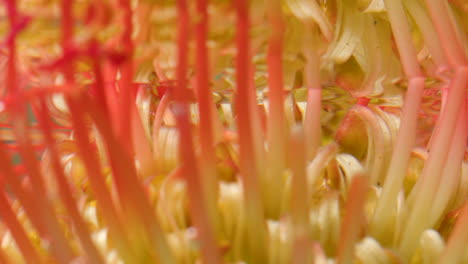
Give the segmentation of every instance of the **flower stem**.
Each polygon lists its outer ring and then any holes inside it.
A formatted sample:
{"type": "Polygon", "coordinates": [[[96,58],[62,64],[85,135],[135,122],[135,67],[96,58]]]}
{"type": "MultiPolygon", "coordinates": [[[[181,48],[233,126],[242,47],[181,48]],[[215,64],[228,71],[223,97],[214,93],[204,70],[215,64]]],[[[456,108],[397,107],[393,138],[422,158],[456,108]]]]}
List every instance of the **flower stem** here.
{"type": "Polygon", "coordinates": [[[180,161],[182,165],[182,173],[186,180],[189,200],[189,209],[201,243],[201,259],[203,263],[212,264],[222,263],[219,249],[216,244],[216,231],[212,229],[216,226],[210,211],[215,209],[207,207],[207,198],[204,187],[205,187],[196,158],[193,145],[192,131],[189,113],[189,102],[187,96],[188,92],[187,83],[187,70],[189,31],[189,12],[187,0],[177,0],[177,9],[179,18],[178,23],[178,39],[177,41],[178,53],[176,73],[177,83],[174,93],[175,105],[174,103],[173,110],[179,132],[179,149],[180,161]]]}
{"type": "Polygon", "coordinates": [[[359,174],[354,176],[353,177],[346,203],[345,214],[342,222],[340,236],[340,241],[338,247],[337,264],[349,264],[353,263],[354,247],[359,238],[361,229],[365,221],[364,212],[364,205],[367,194],[367,176],[359,174]]]}
{"type": "Polygon", "coordinates": [[[215,165],[215,123],[213,119],[217,116],[213,114],[214,106],[209,79],[209,60],[207,46],[208,22],[207,0],[196,0],[196,6],[199,18],[195,26],[196,56],[196,84],[200,123],[199,124],[199,130],[201,150],[201,175],[202,187],[206,196],[205,201],[207,208],[208,217],[210,217],[213,224],[217,222],[216,202],[218,199],[218,184],[215,165]]]}
{"type": "Polygon", "coordinates": [[[76,205],[76,202],[72,195],[72,190],[66,179],[62,165],[60,162],[59,155],[52,136],[53,134],[50,120],[49,119],[49,115],[45,101],[42,99],[40,103],[40,108],[38,118],[44,132],[45,141],[49,148],[52,162],[52,167],[55,178],[58,184],[58,188],[60,196],[67,210],[70,215],[74,225],[74,227],[81,242],[85,253],[89,261],[93,263],[104,263],[102,257],[97,250],[91,239],[89,230],[80,214],[76,205]]]}
{"type": "Polygon", "coordinates": [[[393,238],[387,232],[393,230],[394,219],[396,207],[397,197],[403,183],[404,178],[406,174],[406,169],[410,154],[415,142],[416,134],[417,114],[418,114],[423,88],[424,90],[424,78],[412,78],[410,82],[403,107],[401,119],[401,123],[392,156],[383,187],[381,198],[378,200],[374,214],[370,224],[370,232],[384,244],[390,242],[393,238]]]}
{"type": "MultiPolygon", "coordinates": [[[[123,227],[120,217],[113,202],[102,174],[99,159],[94,150],[89,138],[85,120],[85,116],[80,106],[78,98],[67,94],[66,101],[71,114],[71,118],[79,150],[78,151],[87,171],[89,182],[101,210],[104,218],[109,227],[109,233],[115,240],[116,247],[119,253],[124,260],[128,260],[132,259],[132,249],[127,239],[126,231],[123,227]]],[[[73,37],[73,17],[72,9],[74,1],[62,1],[61,12],[61,44],[63,54],[68,54],[72,47],[73,37]]],[[[73,70],[74,66],[72,62],[65,63],[62,71],[65,77],[66,84],[73,88],[74,84],[73,70]]]]}
{"type": "Polygon", "coordinates": [[[442,47],[448,60],[452,67],[456,67],[467,64],[467,60],[466,55],[463,48],[463,44],[458,37],[454,27],[453,22],[449,14],[448,4],[446,1],[434,0],[424,0],[434,23],[435,28],[442,44],[442,47]]]}
{"type": "Polygon", "coordinates": [[[239,136],[240,158],[240,173],[243,181],[247,231],[248,236],[249,262],[256,263],[267,263],[266,247],[266,230],[260,196],[259,190],[259,182],[254,151],[254,142],[252,134],[252,114],[253,110],[249,100],[251,100],[250,94],[252,87],[249,80],[251,64],[250,57],[249,32],[250,23],[249,20],[249,9],[247,0],[236,0],[235,4],[237,19],[237,34],[236,45],[237,49],[236,64],[236,89],[237,95],[235,101],[237,116],[237,125],[239,136]]]}
{"type": "Polygon", "coordinates": [[[422,76],[422,74],[418,63],[415,49],[413,45],[410,29],[407,17],[404,10],[401,0],[385,0],[385,4],[387,8],[391,26],[393,32],[400,57],[404,70],[406,76],[409,79],[416,77],[422,76]]]}
{"type": "Polygon", "coordinates": [[[304,122],[306,151],[307,160],[311,161],[314,157],[320,145],[321,135],[321,124],[320,119],[321,109],[322,89],[320,81],[319,65],[320,63],[316,50],[315,44],[315,26],[306,24],[306,30],[307,30],[303,48],[306,59],[306,64],[304,70],[305,81],[308,90],[307,105],[304,122]]]}
{"type": "Polygon", "coordinates": [[[291,195],[291,213],[294,239],[292,256],[293,254],[293,263],[301,264],[302,263],[308,263],[312,258],[308,247],[311,243],[308,230],[309,222],[309,207],[308,200],[304,197],[309,197],[306,172],[306,161],[304,139],[304,132],[302,126],[296,126],[292,128],[290,145],[291,161],[291,166],[293,174],[292,178],[291,195]]]}
{"type": "Polygon", "coordinates": [[[417,245],[417,242],[423,230],[428,227],[431,208],[440,180],[450,145],[450,140],[453,136],[459,111],[463,103],[465,90],[468,79],[468,67],[462,67],[456,71],[455,76],[452,82],[449,92],[447,105],[439,120],[440,124],[440,130],[434,139],[434,143],[421,175],[420,187],[416,186],[413,188],[414,196],[412,193],[413,201],[410,196],[409,202],[412,206],[406,223],[406,227],[403,231],[400,245],[400,249],[404,258],[409,258],[417,245]]]}
{"type": "Polygon", "coordinates": [[[268,87],[268,123],[267,127],[268,149],[267,159],[269,165],[265,174],[265,179],[263,185],[267,184],[269,186],[261,189],[265,192],[265,205],[267,214],[275,218],[279,217],[281,203],[279,202],[284,184],[283,177],[285,154],[285,130],[284,97],[283,66],[282,62],[284,30],[284,24],[281,9],[281,4],[279,0],[267,0],[269,24],[272,31],[269,37],[267,53],[268,87]]]}
{"type": "Polygon", "coordinates": [[[466,101],[458,115],[457,124],[448,155],[444,170],[442,174],[444,176],[441,180],[444,182],[439,185],[431,211],[431,226],[435,225],[440,219],[445,211],[446,211],[449,204],[455,197],[460,181],[461,174],[460,165],[463,161],[466,145],[468,134],[468,117],[466,107],[466,101]]]}
{"type": "Polygon", "coordinates": [[[9,229],[18,247],[22,254],[24,259],[29,263],[43,263],[37,251],[28,237],[23,227],[16,217],[12,209],[5,192],[3,190],[4,187],[2,183],[2,189],[0,192],[0,214],[3,220],[9,229]]]}
{"type": "Polygon", "coordinates": [[[434,61],[439,68],[440,69],[444,68],[447,64],[447,60],[436,32],[430,19],[424,8],[419,0],[404,1],[409,13],[415,21],[422,33],[427,47],[434,61]]]}

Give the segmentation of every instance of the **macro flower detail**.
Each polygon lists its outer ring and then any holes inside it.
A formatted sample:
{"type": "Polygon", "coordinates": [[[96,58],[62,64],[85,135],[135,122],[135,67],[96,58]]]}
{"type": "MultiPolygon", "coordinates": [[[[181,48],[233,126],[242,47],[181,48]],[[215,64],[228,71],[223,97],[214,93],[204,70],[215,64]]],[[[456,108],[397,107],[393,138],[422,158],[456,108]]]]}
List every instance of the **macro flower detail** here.
{"type": "Polygon", "coordinates": [[[272,263],[453,264],[468,263],[468,38],[467,4],[459,0],[250,0],[173,0],[163,1],[141,0],[3,0],[0,6],[0,35],[3,41],[0,50],[0,263],[90,263],[95,264],[178,263],[272,263]]]}

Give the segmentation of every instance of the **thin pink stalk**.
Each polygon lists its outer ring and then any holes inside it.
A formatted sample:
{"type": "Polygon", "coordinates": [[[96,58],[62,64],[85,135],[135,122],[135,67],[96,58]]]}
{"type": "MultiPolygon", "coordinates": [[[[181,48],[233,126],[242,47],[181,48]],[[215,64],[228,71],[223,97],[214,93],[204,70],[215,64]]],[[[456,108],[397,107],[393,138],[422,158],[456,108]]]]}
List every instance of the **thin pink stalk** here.
{"type": "Polygon", "coordinates": [[[385,4],[387,8],[390,21],[406,77],[410,80],[401,116],[402,119],[396,142],[383,187],[383,193],[377,204],[370,226],[370,232],[382,242],[389,243],[388,239],[392,237],[384,232],[391,230],[394,223],[394,219],[396,207],[396,198],[403,182],[408,161],[409,161],[410,153],[414,145],[416,134],[417,114],[419,110],[424,83],[421,70],[418,63],[415,49],[412,43],[412,39],[409,24],[401,0],[386,0],[385,4]]]}
{"type": "Polygon", "coordinates": [[[132,109],[134,106],[135,96],[132,90],[133,74],[133,59],[132,61],[134,46],[132,40],[133,25],[132,20],[132,10],[130,0],[120,0],[118,1],[121,11],[122,9],[123,23],[122,22],[124,28],[121,37],[124,53],[126,57],[120,67],[120,72],[121,78],[119,82],[119,114],[120,120],[119,135],[122,143],[125,147],[126,150],[133,154],[132,140],[127,140],[132,138],[132,130],[128,128],[132,126],[132,109]]]}
{"type": "Polygon", "coordinates": [[[108,116],[109,111],[108,102],[107,104],[105,89],[105,83],[101,65],[102,65],[102,60],[99,53],[100,53],[98,41],[94,39],[89,42],[89,53],[92,64],[94,76],[95,81],[92,87],[92,91],[94,92],[96,100],[99,102],[100,108],[101,106],[103,110],[108,116]]]}
{"type": "Polygon", "coordinates": [[[132,157],[125,151],[124,146],[120,145],[116,137],[112,132],[110,122],[94,103],[90,98],[81,101],[88,111],[102,136],[107,154],[112,170],[112,174],[116,187],[121,206],[126,215],[126,222],[131,230],[128,236],[132,243],[139,243],[140,248],[136,246],[137,255],[136,258],[159,258],[161,262],[168,263],[173,263],[172,255],[160,228],[159,223],[152,209],[149,201],[145,194],[143,186],[141,182],[138,178],[136,169],[134,165],[132,157]],[[151,255],[147,256],[145,250],[149,250],[158,256],[151,255]],[[144,247],[152,247],[153,249],[144,247]]]}
{"type": "MultiPolygon", "coordinates": [[[[43,207],[38,218],[32,218],[41,223],[37,223],[37,227],[40,227],[39,231],[44,231],[40,234],[44,236],[49,235],[52,242],[51,251],[58,260],[67,262],[73,258],[73,253],[62,231],[58,225],[57,219],[46,197],[44,197],[44,187],[34,154],[34,150],[31,146],[27,126],[27,122],[24,114],[23,95],[17,83],[16,56],[16,35],[13,35],[8,44],[9,52],[7,83],[9,90],[9,94],[16,103],[12,106],[15,120],[13,125],[15,134],[19,143],[19,149],[24,162],[32,184],[33,190],[38,199],[38,203],[43,207]]],[[[9,19],[10,27],[13,31],[16,26],[17,20],[20,16],[16,8],[16,2],[11,0],[7,2],[7,8],[9,19]]],[[[33,214],[33,210],[29,209],[30,217],[38,213],[36,209],[33,214]]]]}
{"type": "Polygon", "coordinates": [[[98,156],[90,141],[85,123],[83,114],[80,110],[78,102],[71,98],[66,101],[71,113],[71,117],[74,128],[74,133],[78,147],[78,154],[82,161],[86,169],[90,185],[98,204],[98,210],[101,212],[106,223],[109,227],[109,232],[111,237],[115,238],[115,245],[121,257],[127,260],[131,260],[131,248],[127,238],[126,230],[123,228],[122,221],[115,205],[112,200],[111,195],[109,191],[103,175],[101,171],[101,167],[98,156]]]}
{"type": "Polygon", "coordinates": [[[103,61],[104,67],[103,65],[103,70],[104,88],[106,100],[109,111],[110,119],[113,125],[113,129],[118,132],[119,126],[118,128],[119,122],[119,109],[118,94],[116,89],[117,85],[116,83],[117,73],[117,69],[113,63],[103,61]]]}
{"type": "Polygon", "coordinates": [[[70,216],[79,239],[80,239],[85,254],[91,263],[104,263],[104,261],[91,239],[90,231],[77,208],[76,201],[72,195],[73,192],[66,178],[62,164],[60,162],[59,155],[57,151],[53,137],[52,125],[48,114],[47,107],[44,100],[41,100],[38,118],[40,119],[40,123],[44,132],[44,137],[50,153],[52,164],[52,169],[56,180],[58,184],[58,188],[60,196],[70,216]]]}
{"type": "Polygon", "coordinates": [[[306,171],[306,152],[304,142],[305,141],[303,127],[297,126],[292,128],[291,137],[290,148],[291,158],[292,177],[291,196],[291,213],[294,238],[293,241],[293,262],[298,264],[307,263],[312,259],[312,255],[310,253],[310,248],[311,243],[309,235],[309,207],[308,200],[309,194],[306,171]]]}
{"type": "Polygon", "coordinates": [[[322,108],[321,100],[322,98],[322,89],[320,81],[319,65],[320,63],[316,49],[313,45],[314,42],[315,26],[311,25],[306,25],[307,31],[303,48],[306,59],[306,64],[304,69],[305,83],[308,90],[307,105],[304,121],[305,135],[306,153],[308,161],[312,161],[320,145],[321,139],[321,127],[320,116],[322,108]]]}
{"type": "Polygon", "coordinates": [[[32,187],[32,192],[35,198],[37,204],[41,205],[40,214],[47,233],[42,233],[41,236],[50,238],[51,244],[51,252],[58,260],[66,263],[72,260],[75,255],[63,231],[60,227],[59,222],[51,204],[47,196],[45,186],[40,168],[30,141],[28,131],[23,131],[24,129],[21,123],[26,122],[24,115],[20,116],[18,115],[19,119],[15,122],[17,125],[14,129],[17,141],[20,147],[19,152],[26,167],[26,171],[32,187]]]}
{"type": "Polygon", "coordinates": [[[255,65],[251,64],[251,68],[249,78],[248,77],[250,86],[248,90],[249,94],[249,101],[246,103],[249,104],[250,109],[252,136],[253,145],[256,167],[257,174],[259,180],[262,179],[262,175],[265,175],[266,171],[266,151],[265,147],[266,127],[266,115],[264,110],[258,103],[257,98],[255,81],[254,77],[255,73],[255,65]]]}
{"type": "Polygon", "coordinates": [[[432,226],[438,222],[448,208],[447,207],[454,199],[459,185],[462,172],[460,169],[460,164],[462,164],[465,152],[466,144],[468,137],[468,116],[466,107],[468,106],[465,99],[464,107],[463,105],[458,115],[457,125],[452,139],[450,148],[442,175],[441,181],[444,183],[439,184],[437,192],[431,211],[431,219],[430,226],[432,226]]]}
{"type": "Polygon", "coordinates": [[[402,65],[404,69],[405,74],[408,79],[413,79],[411,78],[422,76],[422,73],[419,66],[417,59],[415,47],[413,45],[408,19],[405,13],[401,0],[385,0],[385,4],[387,8],[391,26],[393,32],[400,57],[402,65]]]}
{"type": "Polygon", "coordinates": [[[17,21],[20,16],[18,12],[17,13],[16,1],[12,0],[6,0],[7,11],[10,29],[13,34],[11,36],[8,40],[8,57],[9,57],[7,65],[7,73],[6,84],[8,88],[8,92],[9,96],[13,97],[17,96],[18,91],[19,87],[17,85],[16,57],[17,56],[16,51],[16,34],[19,32],[15,32],[15,28],[17,23],[17,21]]]}
{"type": "Polygon", "coordinates": [[[282,61],[283,51],[284,25],[281,8],[281,2],[278,0],[269,0],[267,3],[269,24],[272,31],[268,41],[267,59],[268,81],[268,123],[267,130],[268,144],[267,161],[269,165],[265,173],[266,178],[264,183],[268,186],[262,189],[266,192],[265,197],[266,213],[276,218],[280,217],[280,202],[282,190],[284,185],[283,174],[285,166],[285,129],[284,96],[283,65],[282,61]]]}
{"type": "MultiPolygon", "coordinates": [[[[109,227],[109,234],[115,239],[114,243],[120,255],[124,260],[131,261],[132,249],[127,239],[127,235],[122,225],[121,219],[113,202],[102,174],[99,159],[90,141],[86,125],[84,113],[80,110],[79,99],[68,95],[66,101],[71,114],[71,118],[74,129],[74,133],[78,147],[78,153],[84,164],[88,174],[89,183],[98,203],[98,207],[102,212],[105,221],[109,227]]],[[[61,42],[63,53],[67,54],[72,47],[73,35],[73,16],[72,9],[73,1],[62,1],[61,12],[62,19],[61,24],[61,42]]],[[[73,70],[74,66],[73,63],[68,62],[63,65],[63,72],[66,83],[73,87],[74,85],[73,70]]]]}
{"type": "Polygon", "coordinates": [[[415,187],[413,191],[416,193],[412,195],[414,199],[409,201],[412,205],[412,209],[409,214],[400,245],[400,249],[404,257],[409,258],[416,246],[420,235],[424,229],[428,227],[431,207],[441,176],[448,153],[450,145],[450,140],[453,136],[456,124],[457,114],[462,106],[465,99],[465,92],[468,81],[468,67],[462,67],[457,69],[449,91],[448,99],[448,103],[440,119],[440,132],[435,136],[433,146],[420,177],[421,178],[420,187],[415,187]]]}
{"type": "Polygon", "coordinates": [[[200,174],[200,168],[198,167],[193,145],[192,131],[189,114],[187,79],[187,66],[188,52],[189,30],[189,13],[187,0],[178,0],[176,4],[178,13],[178,37],[177,41],[178,53],[176,73],[177,83],[174,92],[175,105],[173,106],[173,110],[179,131],[179,149],[180,161],[182,165],[182,174],[185,178],[187,185],[189,201],[189,209],[195,226],[197,230],[201,248],[201,259],[203,263],[212,264],[222,263],[219,247],[217,247],[215,230],[213,230],[214,224],[210,221],[214,220],[208,215],[210,208],[207,208],[203,179],[200,174]]]}
{"type": "Polygon", "coordinates": [[[364,207],[366,199],[368,182],[367,181],[367,176],[358,174],[354,176],[350,186],[348,197],[346,203],[345,214],[342,222],[340,236],[340,240],[338,248],[337,264],[349,264],[353,263],[354,257],[354,248],[359,238],[361,230],[365,222],[364,207]]]}
{"type": "Polygon", "coordinates": [[[376,207],[370,226],[370,232],[381,241],[388,239],[385,243],[390,243],[393,235],[388,235],[387,232],[391,232],[394,221],[394,217],[396,213],[396,206],[398,193],[402,186],[411,151],[414,145],[416,137],[416,122],[420,105],[420,100],[424,87],[424,78],[415,78],[410,81],[409,86],[403,106],[400,128],[394,148],[393,153],[383,187],[381,197],[378,201],[376,207]]]}
{"type": "Polygon", "coordinates": [[[459,67],[468,63],[461,39],[457,35],[453,22],[449,14],[448,4],[446,1],[434,0],[425,0],[426,5],[428,9],[436,29],[437,33],[442,44],[442,47],[449,62],[453,68],[459,67]]]}
{"type": "Polygon", "coordinates": [[[199,116],[200,121],[199,126],[199,131],[201,147],[201,159],[202,187],[206,196],[206,204],[209,216],[214,224],[216,223],[216,203],[218,195],[218,185],[215,165],[216,161],[215,154],[215,123],[213,119],[217,116],[212,112],[215,109],[209,82],[209,60],[207,47],[208,21],[209,18],[207,10],[207,0],[196,0],[196,6],[199,19],[195,25],[196,59],[196,82],[199,116]]]}
{"type": "Polygon", "coordinates": [[[24,189],[24,187],[21,182],[19,176],[15,173],[14,169],[10,163],[11,159],[4,151],[5,148],[2,145],[0,148],[0,155],[1,167],[2,173],[6,180],[6,183],[10,186],[19,202],[21,203],[25,211],[33,226],[37,229],[40,234],[45,234],[46,230],[45,225],[41,218],[39,210],[37,206],[34,202],[32,198],[31,193],[24,189]]]}
{"type": "Polygon", "coordinates": [[[428,49],[435,64],[441,69],[447,66],[447,62],[448,63],[443,50],[440,39],[437,37],[437,33],[434,28],[433,24],[430,19],[426,11],[422,5],[421,1],[405,1],[404,3],[412,17],[418,26],[423,36],[425,43],[428,49]]]}
{"type": "Polygon", "coordinates": [[[3,190],[4,187],[2,183],[2,189],[0,192],[0,215],[5,223],[9,229],[25,261],[29,263],[43,263],[36,249],[29,238],[21,223],[17,219],[15,214],[12,209],[5,192],[3,190]]]}
{"type": "Polygon", "coordinates": [[[252,87],[249,80],[251,64],[250,57],[249,29],[250,29],[248,0],[236,0],[235,5],[237,20],[237,27],[236,46],[237,50],[236,63],[236,97],[235,101],[237,117],[237,126],[239,135],[240,159],[240,173],[242,177],[244,188],[244,197],[246,212],[247,231],[248,235],[247,242],[248,248],[250,253],[249,260],[254,263],[267,263],[267,259],[265,246],[266,244],[266,229],[259,190],[259,180],[257,176],[257,166],[254,153],[254,143],[252,133],[252,107],[249,102],[252,87]]]}

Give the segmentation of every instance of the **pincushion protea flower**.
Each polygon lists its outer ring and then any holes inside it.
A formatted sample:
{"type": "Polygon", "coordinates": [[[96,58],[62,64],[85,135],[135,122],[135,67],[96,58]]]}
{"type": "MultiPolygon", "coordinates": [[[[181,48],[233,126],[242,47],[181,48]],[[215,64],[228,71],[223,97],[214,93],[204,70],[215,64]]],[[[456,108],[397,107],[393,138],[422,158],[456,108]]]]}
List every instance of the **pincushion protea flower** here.
{"type": "Polygon", "coordinates": [[[468,81],[467,6],[461,1],[416,0],[328,1],[312,0],[224,1],[188,0],[165,1],[78,1],[4,0],[0,10],[3,18],[0,29],[4,40],[0,56],[1,75],[0,216],[0,263],[451,263],[468,263],[468,168],[467,163],[468,109],[466,89],[468,81]]]}

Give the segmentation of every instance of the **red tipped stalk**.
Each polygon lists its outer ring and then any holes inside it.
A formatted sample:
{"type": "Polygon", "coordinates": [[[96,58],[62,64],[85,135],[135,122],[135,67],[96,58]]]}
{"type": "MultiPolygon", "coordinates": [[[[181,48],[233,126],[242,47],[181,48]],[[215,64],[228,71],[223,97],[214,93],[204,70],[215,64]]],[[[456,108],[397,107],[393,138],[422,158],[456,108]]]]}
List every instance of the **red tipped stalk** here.
{"type": "Polygon", "coordinates": [[[90,115],[104,139],[105,147],[113,173],[112,173],[119,198],[121,206],[126,215],[125,223],[130,233],[128,237],[135,246],[136,254],[134,258],[143,259],[150,259],[159,258],[161,262],[168,263],[173,263],[172,255],[168,247],[167,242],[161,231],[158,221],[145,194],[142,184],[137,175],[135,166],[130,155],[126,153],[124,147],[118,143],[117,139],[112,133],[110,123],[94,104],[89,99],[82,101],[91,114],[90,115]]]}
{"type": "Polygon", "coordinates": [[[268,41],[267,59],[268,71],[268,124],[267,128],[268,134],[268,153],[267,159],[269,165],[265,173],[265,179],[263,184],[266,185],[262,190],[265,194],[264,202],[267,215],[277,218],[280,212],[280,200],[284,182],[283,172],[285,167],[285,138],[284,94],[283,69],[282,57],[283,53],[284,23],[281,11],[281,2],[278,0],[267,1],[269,22],[272,32],[268,41]]]}
{"type": "Polygon", "coordinates": [[[448,65],[446,57],[442,48],[441,42],[437,36],[437,33],[433,26],[433,24],[428,15],[425,11],[424,7],[420,1],[405,1],[404,3],[412,17],[415,21],[422,33],[426,44],[431,55],[433,60],[440,69],[442,69],[448,65]]]}
{"type": "Polygon", "coordinates": [[[53,134],[50,120],[49,119],[49,115],[45,101],[41,98],[39,113],[40,123],[44,132],[45,141],[49,148],[52,164],[53,173],[58,184],[58,188],[60,196],[67,210],[70,215],[76,231],[77,235],[81,242],[84,251],[88,260],[92,263],[104,263],[102,257],[93,243],[90,235],[90,231],[80,214],[76,205],[76,201],[72,194],[73,193],[64,173],[63,167],[60,162],[59,155],[52,136],[53,134]]]}
{"type": "Polygon", "coordinates": [[[178,47],[177,68],[176,70],[177,84],[174,90],[174,96],[175,102],[173,109],[179,131],[179,149],[180,161],[182,165],[182,173],[187,185],[190,212],[196,228],[201,245],[201,258],[204,263],[211,264],[221,263],[220,251],[216,244],[216,235],[213,229],[214,226],[213,219],[209,213],[212,208],[207,208],[206,195],[203,183],[203,179],[200,174],[200,169],[198,165],[193,146],[192,131],[189,114],[189,110],[187,94],[188,93],[187,82],[187,68],[189,32],[189,21],[188,4],[186,0],[177,0],[177,9],[179,17],[178,22],[178,38],[177,43],[178,47]]]}
{"type": "MultiPolygon", "coordinates": [[[[413,148],[416,135],[416,124],[423,88],[424,90],[424,80],[418,63],[414,46],[412,44],[412,40],[407,18],[401,0],[386,0],[385,3],[398,50],[401,59],[405,74],[409,80],[408,89],[403,107],[402,116],[402,120],[384,185],[382,195],[378,202],[371,224],[371,233],[381,240],[385,238],[389,238],[388,234],[385,234],[385,230],[391,230],[391,225],[393,224],[396,207],[396,199],[398,192],[401,188],[412,148],[413,148]]],[[[386,244],[391,241],[385,241],[386,244]]]]}
{"type": "Polygon", "coordinates": [[[456,123],[457,124],[451,144],[444,170],[442,174],[441,183],[438,187],[437,193],[431,210],[432,212],[430,226],[433,226],[440,221],[443,214],[455,197],[461,178],[463,172],[460,169],[460,164],[462,164],[465,152],[466,144],[468,137],[468,120],[467,107],[468,105],[465,99],[465,102],[461,110],[458,114],[458,119],[456,123]]]}
{"type": "MultiPolygon", "coordinates": [[[[36,225],[43,236],[50,236],[50,240],[52,241],[51,250],[57,260],[67,262],[73,260],[73,252],[66,240],[63,233],[58,224],[57,219],[47,198],[43,196],[44,190],[44,186],[41,174],[34,156],[34,151],[31,145],[28,132],[23,103],[23,95],[17,84],[16,55],[16,35],[13,35],[9,40],[8,46],[9,50],[8,73],[6,82],[9,88],[9,95],[13,97],[14,103],[12,106],[14,122],[13,129],[19,143],[19,149],[27,170],[32,186],[33,193],[38,197],[37,203],[43,207],[40,212],[32,208],[28,208],[30,218],[36,225]]],[[[7,1],[7,9],[9,17],[10,27],[12,32],[16,26],[17,20],[21,15],[17,12],[15,1],[7,1]]],[[[16,177],[14,174],[10,177],[16,177]]]]}
{"type": "MultiPolygon", "coordinates": [[[[84,115],[79,106],[79,100],[71,96],[66,96],[67,104],[70,110],[72,122],[78,146],[78,152],[87,170],[89,182],[98,203],[98,209],[101,210],[106,223],[108,224],[111,237],[115,238],[115,245],[119,253],[124,260],[131,260],[132,249],[128,242],[126,233],[106,185],[104,177],[100,169],[101,168],[98,156],[91,144],[88,133],[88,129],[85,125],[84,115]]],[[[73,18],[72,9],[73,1],[62,1],[61,11],[62,19],[62,49],[63,54],[67,54],[72,45],[73,29],[73,18]]],[[[68,62],[64,64],[63,71],[66,83],[73,87],[74,85],[73,71],[74,67],[73,63],[68,62]]]]}
{"type": "Polygon", "coordinates": [[[196,8],[198,13],[199,19],[195,25],[196,59],[196,72],[195,79],[196,83],[199,114],[199,125],[200,145],[201,149],[200,158],[201,163],[200,166],[201,178],[203,191],[206,195],[205,203],[207,207],[207,212],[213,224],[217,222],[216,202],[218,198],[218,184],[215,165],[216,164],[215,149],[215,118],[217,117],[214,112],[215,108],[213,101],[210,85],[210,81],[209,61],[207,45],[208,25],[209,19],[207,7],[208,4],[206,0],[196,0],[196,8]]]}
{"type": "Polygon", "coordinates": [[[447,1],[433,0],[425,0],[428,9],[434,24],[436,30],[440,40],[446,57],[447,57],[448,61],[453,68],[462,66],[463,65],[467,65],[467,59],[464,50],[462,42],[457,34],[454,26],[454,22],[451,17],[449,7],[447,1]]]}
{"type": "Polygon", "coordinates": [[[30,263],[44,263],[31,241],[27,234],[22,225],[18,220],[13,210],[12,209],[5,192],[3,191],[4,185],[3,183],[1,184],[2,190],[0,193],[0,215],[10,230],[15,242],[23,256],[24,260],[30,263]]]}
{"type": "MultiPolygon", "coordinates": [[[[403,107],[400,128],[394,148],[393,153],[384,183],[381,197],[377,204],[370,227],[371,233],[379,239],[385,238],[389,239],[387,232],[391,232],[391,226],[395,225],[394,219],[396,208],[397,197],[403,183],[404,178],[411,151],[414,145],[416,137],[416,122],[420,104],[420,100],[424,86],[424,78],[416,78],[409,81],[409,87],[403,107]]],[[[385,241],[385,243],[390,243],[390,241],[385,241]]]]}
{"type": "Polygon", "coordinates": [[[34,205],[30,192],[24,189],[20,180],[19,176],[15,173],[13,168],[10,163],[11,159],[4,151],[3,148],[0,148],[0,156],[2,175],[5,178],[6,182],[11,188],[19,202],[21,203],[25,211],[33,226],[37,229],[40,234],[45,234],[46,231],[45,224],[42,220],[37,206],[34,205]]]}
{"type": "Polygon", "coordinates": [[[77,102],[73,99],[69,99],[67,103],[70,109],[72,122],[74,127],[74,133],[78,147],[78,154],[82,160],[87,172],[90,186],[97,202],[97,207],[109,228],[109,232],[111,237],[115,238],[116,248],[123,259],[131,260],[131,249],[125,230],[122,225],[122,221],[117,212],[117,208],[113,202],[103,175],[101,171],[101,167],[98,156],[94,148],[91,144],[87,131],[82,113],[80,113],[77,102]]]}
{"type": "Polygon", "coordinates": [[[120,7],[123,25],[123,30],[121,38],[122,42],[122,47],[124,52],[125,58],[119,69],[120,75],[121,77],[118,83],[119,93],[118,99],[119,101],[119,135],[121,140],[121,144],[125,145],[126,150],[133,154],[133,150],[132,141],[127,139],[132,138],[132,130],[128,128],[132,126],[132,112],[135,107],[134,102],[135,98],[134,93],[132,90],[133,74],[133,60],[132,60],[134,49],[132,38],[133,27],[131,1],[129,0],[119,0],[118,3],[120,7]]]}
{"type": "Polygon", "coordinates": [[[465,89],[468,82],[468,66],[457,70],[449,92],[448,103],[440,119],[440,129],[434,140],[433,146],[420,177],[421,177],[420,186],[415,186],[413,190],[415,194],[414,199],[414,203],[410,205],[412,209],[409,213],[405,227],[402,234],[402,239],[399,246],[404,257],[410,257],[417,244],[416,242],[425,228],[427,228],[430,220],[430,214],[432,203],[441,179],[441,175],[450,147],[450,140],[453,136],[455,130],[457,115],[463,105],[465,97],[465,89]]]}
{"type": "Polygon", "coordinates": [[[346,203],[345,214],[342,221],[340,236],[340,240],[338,248],[337,264],[349,264],[353,263],[354,255],[354,246],[359,240],[361,229],[363,226],[365,219],[364,212],[364,208],[367,192],[368,185],[366,175],[357,175],[353,176],[348,196],[346,203]]]}
{"type": "Polygon", "coordinates": [[[393,32],[403,68],[406,76],[409,79],[422,76],[422,73],[419,66],[417,59],[415,48],[412,43],[411,34],[408,19],[405,13],[403,5],[401,0],[385,0],[385,4],[388,11],[387,11],[393,32]]]}
{"type": "Polygon", "coordinates": [[[320,117],[322,106],[321,102],[322,98],[322,89],[320,81],[319,64],[320,61],[315,47],[310,45],[316,37],[316,27],[311,25],[306,27],[307,32],[305,37],[303,50],[306,58],[306,64],[304,69],[305,83],[308,90],[307,105],[304,121],[306,152],[307,158],[310,162],[314,157],[320,145],[321,137],[321,126],[320,117]]]}
{"type": "Polygon", "coordinates": [[[311,240],[309,236],[309,206],[307,197],[310,197],[308,188],[306,168],[306,154],[304,142],[304,136],[303,127],[297,126],[292,128],[291,137],[291,166],[293,174],[292,176],[291,199],[291,214],[293,230],[293,254],[292,263],[310,263],[312,256],[310,253],[311,240]]]}
{"type": "Polygon", "coordinates": [[[236,61],[236,97],[235,101],[237,117],[237,126],[239,137],[240,158],[239,156],[240,169],[244,190],[244,197],[246,212],[246,217],[247,225],[249,261],[256,263],[263,263],[267,262],[266,249],[266,231],[261,200],[259,192],[259,179],[257,175],[257,166],[254,153],[254,142],[252,134],[252,105],[249,103],[252,98],[252,92],[249,90],[255,88],[250,83],[249,78],[251,65],[250,56],[249,33],[250,22],[249,21],[249,9],[247,0],[236,0],[235,5],[237,20],[237,25],[236,46],[237,50],[236,61]]]}

